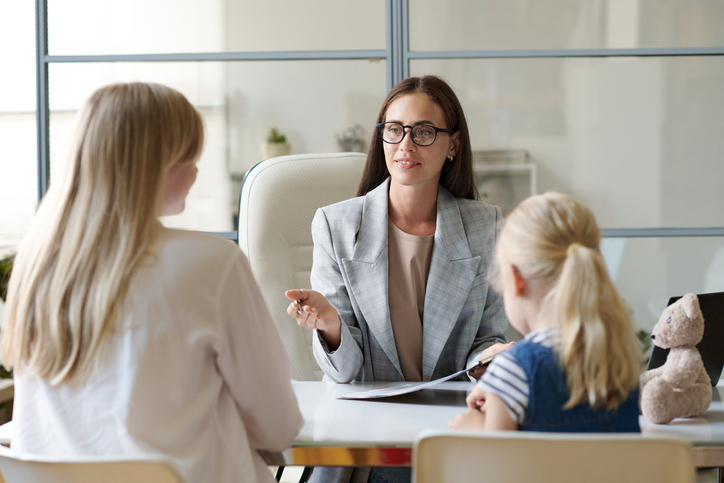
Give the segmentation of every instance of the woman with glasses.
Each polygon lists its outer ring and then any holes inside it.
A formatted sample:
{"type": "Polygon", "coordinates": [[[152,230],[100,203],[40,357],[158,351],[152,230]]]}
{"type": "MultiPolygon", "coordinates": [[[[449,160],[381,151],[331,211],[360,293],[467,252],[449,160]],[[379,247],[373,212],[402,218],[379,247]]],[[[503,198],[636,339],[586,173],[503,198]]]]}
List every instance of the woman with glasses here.
{"type": "MultiPolygon", "coordinates": [[[[318,210],[313,221],[314,258],[311,276],[312,290],[289,290],[286,294],[291,301],[287,311],[300,325],[314,330],[314,356],[328,379],[341,383],[356,381],[430,381],[472,366],[481,358],[508,348],[504,343],[507,325],[501,297],[489,287],[488,281],[501,211],[478,200],[473,177],[471,144],[462,107],[452,89],[438,76],[404,79],[389,92],[379,113],[357,197],[318,210]]],[[[347,481],[351,476],[332,476],[324,469],[324,481],[347,481]]],[[[409,480],[409,469],[403,469],[403,479],[409,480]]]]}

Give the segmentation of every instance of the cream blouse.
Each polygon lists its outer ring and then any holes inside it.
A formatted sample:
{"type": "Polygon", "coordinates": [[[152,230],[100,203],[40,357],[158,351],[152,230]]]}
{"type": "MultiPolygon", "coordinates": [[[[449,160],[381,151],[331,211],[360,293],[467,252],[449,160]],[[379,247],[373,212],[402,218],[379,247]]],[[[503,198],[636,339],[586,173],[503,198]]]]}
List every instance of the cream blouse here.
{"type": "Polygon", "coordinates": [[[434,236],[417,236],[405,233],[388,220],[389,300],[390,318],[401,368],[406,381],[422,381],[422,372],[423,329],[422,324],[426,285],[432,257],[434,236]]]}
{"type": "Polygon", "coordinates": [[[290,447],[303,422],[291,384],[290,364],[246,258],[236,245],[213,235],[164,228],[151,250],[153,255],[133,277],[127,296],[105,354],[91,378],[82,385],[66,384],[54,386],[36,377],[16,375],[12,450],[61,457],[77,455],[163,454],[172,460],[186,482],[253,483],[275,481],[257,450],[280,451],[290,447]]]}

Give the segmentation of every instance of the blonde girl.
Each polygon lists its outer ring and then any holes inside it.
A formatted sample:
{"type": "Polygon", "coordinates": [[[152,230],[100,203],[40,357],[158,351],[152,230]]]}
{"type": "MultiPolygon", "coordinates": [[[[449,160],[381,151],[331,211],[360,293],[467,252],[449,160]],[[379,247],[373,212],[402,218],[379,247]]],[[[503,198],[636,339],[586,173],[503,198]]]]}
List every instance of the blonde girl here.
{"type": "Polygon", "coordinates": [[[639,348],[625,305],[609,277],[599,247],[601,235],[592,212],[569,196],[556,193],[546,193],[526,199],[509,215],[496,246],[496,287],[503,295],[506,314],[511,324],[526,337],[506,352],[499,354],[468,397],[469,411],[452,420],[450,426],[457,429],[514,430],[570,432],[638,432],[638,402],[639,348]]]}
{"type": "Polygon", "coordinates": [[[181,93],[164,86],[146,83],[111,84],[96,91],[79,112],[65,177],[52,184],[38,211],[34,226],[19,250],[9,285],[2,345],[4,365],[15,370],[14,434],[12,450],[56,456],[72,455],[161,453],[172,459],[186,481],[257,481],[272,480],[256,449],[280,450],[290,446],[302,422],[290,383],[290,367],[244,256],[233,244],[212,235],[167,229],[159,223],[158,216],[180,213],[197,173],[196,162],[202,149],[204,136],[201,116],[181,93]]]}

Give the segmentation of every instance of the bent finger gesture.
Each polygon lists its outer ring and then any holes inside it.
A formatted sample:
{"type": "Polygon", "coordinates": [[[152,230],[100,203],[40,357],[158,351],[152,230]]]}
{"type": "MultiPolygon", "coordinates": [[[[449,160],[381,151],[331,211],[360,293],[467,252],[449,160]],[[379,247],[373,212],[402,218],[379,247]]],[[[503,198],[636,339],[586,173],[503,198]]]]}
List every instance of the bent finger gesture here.
{"type": "Polygon", "coordinates": [[[293,289],[285,292],[285,296],[292,301],[287,308],[287,313],[294,318],[299,326],[310,329],[316,329],[320,331],[323,338],[331,350],[335,350],[339,345],[341,337],[341,322],[337,311],[327,300],[322,294],[314,290],[302,289],[293,289]]]}

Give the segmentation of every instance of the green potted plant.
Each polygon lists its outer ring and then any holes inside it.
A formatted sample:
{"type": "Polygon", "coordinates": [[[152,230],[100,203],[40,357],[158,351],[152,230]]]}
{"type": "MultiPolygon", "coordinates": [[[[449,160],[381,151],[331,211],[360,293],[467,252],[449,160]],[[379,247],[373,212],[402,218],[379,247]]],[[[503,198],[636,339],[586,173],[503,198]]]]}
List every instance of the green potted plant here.
{"type": "Polygon", "coordinates": [[[279,131],[273,126],[267,136],[266,143],[262,144],[261,148],[264,159],[268,159],[274,157],[288,155],[290,152],[290,146],[287,142],[285,135],[278,132],[279,131]]]}
{"type": "Polygon", "coordinates": [[[12,254],[0,260],[0,299],[4,302],[6,298],[8,282],[10,277],[15,256],[15,254],[12,254]]]}
{"type": "Polygon", "coordinates": [[[642,371],[645,371],[651,354],[652,342],[651,335],[647,330],[641,329],[636,332],[637,339],[641,345],[642,353],[642,359],[641,363],[642,371]]]}
{"type": "MultiPolygon", "coordinates": [[[[15,256],[15,254],[12,254],[0,260],[0,325],[4,324],[4,303],[6,299],[8,283],[12,269],[15,256]]],[[[0,378],[12,378],[12,373],[6,370],[4,366],[0,365],[0,378]]],[[[7,415],[2,414],[2,410],[5,404],[6,403],[0,404],[0,420],[7,419],[7,415]]]]}

